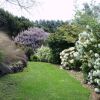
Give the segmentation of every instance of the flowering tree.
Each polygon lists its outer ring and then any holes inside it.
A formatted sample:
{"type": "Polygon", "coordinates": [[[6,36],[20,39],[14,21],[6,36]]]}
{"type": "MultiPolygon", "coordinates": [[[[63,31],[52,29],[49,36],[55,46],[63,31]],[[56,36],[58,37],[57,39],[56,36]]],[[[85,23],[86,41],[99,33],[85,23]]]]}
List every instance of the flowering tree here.
{"type": "Polygon", "coordinates": [[[29,28],[29,29],[24,31],[20,33],[19,33],[17,37],[15,37],[15,43],[16,43],[23,46],[28,47],[30,47],[34,50],[40,46],[42,45],[42,44],[47,38],[49,34],[44,31],[43,29],[37,28],[29,28]]]}

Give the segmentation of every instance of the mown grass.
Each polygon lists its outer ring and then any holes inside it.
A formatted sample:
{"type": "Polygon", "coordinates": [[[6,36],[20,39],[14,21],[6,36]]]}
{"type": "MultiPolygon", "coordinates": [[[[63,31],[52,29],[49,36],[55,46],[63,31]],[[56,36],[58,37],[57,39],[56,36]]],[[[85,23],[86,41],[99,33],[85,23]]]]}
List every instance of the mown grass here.
{"type": "Polygon", "coordinates": [[[68,74],[65,70],[61,70],[54,65],[46,63],[36,62],[29,62],[28,67],[22,72],[14,74],[7,75],[1,78],[0,79],[0,100],[89,100],[90,91],[82,86],[79,81],[76,80],[68,74]]]}

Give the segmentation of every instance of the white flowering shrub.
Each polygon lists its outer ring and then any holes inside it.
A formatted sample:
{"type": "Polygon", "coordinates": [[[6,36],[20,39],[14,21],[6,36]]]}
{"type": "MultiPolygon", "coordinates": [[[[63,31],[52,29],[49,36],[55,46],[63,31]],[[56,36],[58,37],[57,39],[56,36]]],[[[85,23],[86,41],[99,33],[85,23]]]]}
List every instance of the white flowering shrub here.
{"type": "Polygon", "coordinates": [[[37,49],[35,54],[32,56],[34,57],[33,60],[42,61],[46,62],[50,62],[51,58],[51,52],[50,48],[45,46],[41,46],[41,47],[37,49]]]}
{"type": "Polygon", "coordinates": [[[61,64],[61,66],[65,69],[76,69],[74,70],[79,69],[80,65],[78,52],[75,52],[75,47],[71,47],[71,48],[63,50],[60,54],[61,64]],[[76,58],[76,59],[75,60],[75,58],[76,58]]]}
{"type": "Polygon", "coordinates": [[[99,39],[100,37],[93,33],[92,30],[89,32],[84,32],[79,34],[79,38],[75,45],[76,47],[76,51],[77,49],[78,54],[76,54],[77,56],[80,55],[80,59],[83,63],[82,62],[82,67],[83,73],[88,74],[86,75],[85,76],[86,81],[90,84],[94,84],[95,88],[96,86],[95,90],[96,92],[100,92],[100,41],[99,39]]]}

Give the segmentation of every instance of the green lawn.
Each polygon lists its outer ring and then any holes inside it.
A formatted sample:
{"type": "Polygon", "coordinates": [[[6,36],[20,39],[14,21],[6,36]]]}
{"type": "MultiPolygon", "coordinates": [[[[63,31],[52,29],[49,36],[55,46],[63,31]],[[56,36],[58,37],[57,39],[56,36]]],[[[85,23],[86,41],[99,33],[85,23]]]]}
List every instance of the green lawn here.
{"type": "Polygon", "coordinates": [[[81,84],[67,73],[67,71],[59,69],[59,68],[54,65],[46,63],[36,62],[29,62],[29,64],[27,68],[22,72],[14,74],[7,75],[1,78],[0,79],[0,100],[89,100],[90,91],[82,86],[81,84]]]}

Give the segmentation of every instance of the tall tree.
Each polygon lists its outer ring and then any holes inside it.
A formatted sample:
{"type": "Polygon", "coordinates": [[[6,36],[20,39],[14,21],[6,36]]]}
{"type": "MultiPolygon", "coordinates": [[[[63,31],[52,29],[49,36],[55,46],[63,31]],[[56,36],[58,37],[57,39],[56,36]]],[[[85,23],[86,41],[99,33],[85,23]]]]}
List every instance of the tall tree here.
{"type": "Polygon", "coordinates": [[[4,29],[9,31],[8,35],[11,36],[15,36],[21,31],[28,29],[29,27],[33,27],[34,26],[33,22],[32,22],[24,17],[20,17],[14,16],[8,12],[2,9],[0,9],[0,28],[6,28],[4,29]]]}
{"type": "Polygon", "coordinates": [[[86,3],[83,4],[83,9],[79,10],[79,9],[76,10],[75,19],[74,21],[76,21],[74,22],[80,25],[84,28],[88,25],[92,27],[95,26],[96,22],[97,24],[100,19],[100,13],[99,15],[100,9],[100,4],[98,4],[98,5],[92,2],[90,4],[86,3]]]}

